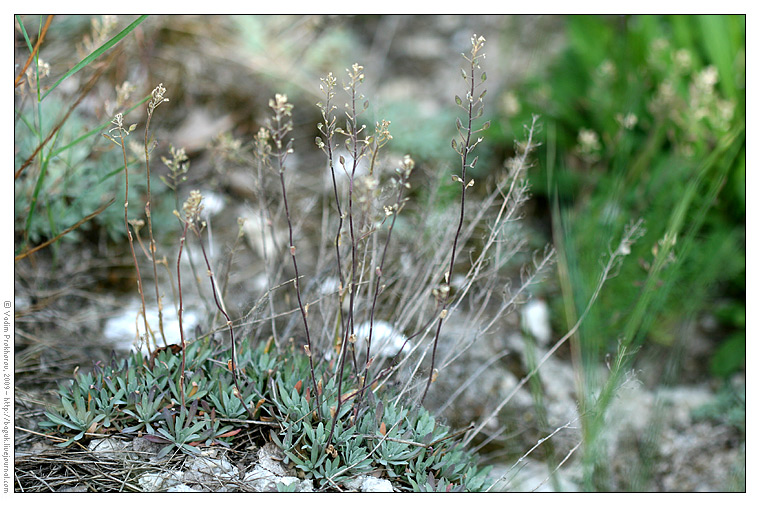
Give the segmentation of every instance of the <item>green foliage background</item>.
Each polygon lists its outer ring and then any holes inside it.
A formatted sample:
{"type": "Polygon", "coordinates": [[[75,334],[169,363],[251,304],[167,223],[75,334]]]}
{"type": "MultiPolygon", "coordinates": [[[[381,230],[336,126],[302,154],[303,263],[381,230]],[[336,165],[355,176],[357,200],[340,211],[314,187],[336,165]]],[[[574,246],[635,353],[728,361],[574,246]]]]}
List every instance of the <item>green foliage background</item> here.
{"type": "Polygon", "coordinates": [[[545,124],[545,148],[531,178],[534,192],[551,214],[553,236],[564,256],[565,278],[562,284],[563,301],[553,300],[557,315],[567,315],[563,327],[578,315],[594,286],[599,253],[632,220],[643,217],[647,233],[635,246],[632,257],[606,289],[580,332],[589,361],[613,349],[655,257],[657,244],[666,231],[669,216],[682,202],[690,184],[699,181],[695,197],[687,205],[686,218],[675,247],[673,263],[667,266],[653,304],[635,343],[647,340],[670,347],[684,331],[683,323],[711,314],[720,324],[717,349],[711,360],[711,372],[724,377],[744,367],[745,262],[745,20],[743,16],[673,16],[566,16],[568,47],[541,75],[531,78],[515,92],[521,111],[501,123],[502,130],[491,133],[505,143],[516,135],[531,113],[539,111],[545,124]],[[583,132],[592,141],[583,146],[583,132]],[[634,125],[624,125],[627,116],[634,125]]]}

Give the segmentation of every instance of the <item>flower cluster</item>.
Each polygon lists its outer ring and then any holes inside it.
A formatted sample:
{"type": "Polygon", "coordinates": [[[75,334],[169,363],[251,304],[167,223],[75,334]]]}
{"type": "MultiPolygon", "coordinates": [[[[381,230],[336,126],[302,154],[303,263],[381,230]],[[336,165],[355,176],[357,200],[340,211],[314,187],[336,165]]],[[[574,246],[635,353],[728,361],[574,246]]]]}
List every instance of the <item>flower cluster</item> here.
{"type": "Polygon", "coordinates": [[[154,110],[161,104],[170,100],[163,95],[168,91],[164,88],[161,82],[152,92],[152,99],[148,105],[148,111],[149,115],[152,115],[154,110]]]}

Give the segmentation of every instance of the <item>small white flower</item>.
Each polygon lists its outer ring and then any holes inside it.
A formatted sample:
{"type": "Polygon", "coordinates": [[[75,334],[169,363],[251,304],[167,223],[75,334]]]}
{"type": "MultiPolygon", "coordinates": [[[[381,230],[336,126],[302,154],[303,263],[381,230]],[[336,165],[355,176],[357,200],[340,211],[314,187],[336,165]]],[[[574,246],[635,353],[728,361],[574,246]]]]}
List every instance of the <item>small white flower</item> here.
{"type": "Polygon", "coordinates": [[[633,113],[629,113],[625,115],[618,113],[616,116],[616,120],[624,129],[629,130],[633,129],[636,125],[638,121],[637,116],[633,113]]]}
{"type": "Polygon", "coordinates": [[[163,97],[167,90],[164,88],[161,82],[152,92],[152,99],[148,105],[148,109],[151,115],[154,109],[164,102],[168,102],[170,99],[163,97]]]}
{"type": "Polygon", "coordinates": [[[674,53],[673,59],[676,67],[679,72],[687,71],[691,68],[692,62],[692,58],[691,54],[688,50],[684,49],[680,49],[674,53]]]}
{"type": "Polygon", "coordinates": [[[700,84],[706,88],[711,88],[717,84],[719,76],[716,66],[711,65],[702,70],[697,78],[699,84],[700,84]]]}
{"type": "Polygon", "coordinates": [[[588,129],[580,129],[578,136],[579,147],[582,154],[590,154],[601,149],[601,146],[598,135],[595,131],[588,129]]]}

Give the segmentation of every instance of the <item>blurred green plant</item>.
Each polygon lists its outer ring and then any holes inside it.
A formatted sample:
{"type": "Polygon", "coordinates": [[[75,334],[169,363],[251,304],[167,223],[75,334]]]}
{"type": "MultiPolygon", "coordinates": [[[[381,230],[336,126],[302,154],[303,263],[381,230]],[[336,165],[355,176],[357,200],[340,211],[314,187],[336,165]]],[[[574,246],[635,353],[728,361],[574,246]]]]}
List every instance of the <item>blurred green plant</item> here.
{"type": "Polygon", "coordinates": [[[240,37],[240,43],[250,60],[250,65],[273,86],[287,95],[296,97],[305,96],[311,101],[315,96],[315,90],[310,85],[333,68],[347,68],[353,62],[350,48],[356,47],[358,43],[349,29],[337,20],[329,24],[325,16],[297,16],[285,15],[271,16],[250,15],[232,17],[240,37]]]}
{"type": "MultiPolygon", "coordinates": [[[[117,206],[112,208],[113,198],[123,192],[123,180],[117,177],[125,169],[119,153],[98,149],[99,133],[110,124],[111,118],[95,125],[93,118],[79,107],[92,93],[115,53],[112,49],[130,35],[148,16],[142,15],[118,32],[114,16],[92,18],[92,30],[72,54],[82,57],[76,64],[66,61],[45,62],[39,54],[45,53],[44,35],[67,30],[81,29],[79,17],[56,19],[51,16],[43,28],[43,17],[39,17],[38,42],[34,47],[28,28],[34,24],[32,16],[16,16],[16,28],[30,54],[30,63],[17,77],[15,112],[16,122],[15,136],[14,227],[17,239],[15,252],[18,260],[30,252],[32,246],[43,242],[45,246],[52,244],[57,252],[56,241],[66,236],[69,241],[81,239],[79,228],[86,230],[91,227],[90,221],[103,227],[110,239],[119,240],[126,234],[120,222],[122,210],[117,206]],[[76,80],[75,75],[81,80],[72,92],[59,86],[65,82],[76,80]],[[53,74],[60,67],[68,68],[60,76],[53,74]]],[[[116,89],[117,98],[114,104],[106,104],[106,108],[123,108],[125,116],[148,100],[150,96],[134,100],[134,85],[125,83],[116,89]]],[[[135,192],[145,192],[145,181],[135,180],[135,192]]],[[[164,225],[172,224],[168,208],[158,215],[169,217],[164,225]]],[[[141,213],[140,202],[131,205],[134,214],[141,213]]],[[[136,164],[139,159],[139,151],[129,156],[136,164]]]]}
{"type": "MultiPolygon", "coordinates": [[[[580,330],[583,359],[588,364],[614,349],[654,263],[666,232],[675,233],[673,255],[655,286],[652,303],[633,343],[640,344],[646,339],[671,347],[683,322],[699,315],[714,314],[726,298],[736,314],[744,312],[745,235],[744,138],[745,27],[743,16],[641,16],[619,17],[571,16],[567,18],[568,49],[549,69],[518,92],[504,95],[501,100],[512,100],[512,112],[541,110],[546,123],[546,151],[533,179],[533,190],[550,204],[554,238],[560,251],[560,270],[563,301],[555,300],[553,305],[572,323],[594,285],[599,246],[613,237],[632,219],[644,218],[647,232],[631,253],[638,262],[624,265],[580,330]],[[675,230],[668,231],[670,215],[682,206],[682,224],[675,230]]],[[[729,338],[718,346],[711,371],[725,376],[742,368],[744,326],[740,319],[720,319],[729,338]]],[[[511,139],[512,131],[503,124],[494,134],[511,139]]],[[[523,124],[525,114],[516,112],[510,123],[516,127],[523,124]]]]}
{"type": "MultiPolygon", "coordinates": [[[[673,357],[661,382],[673,382],[679,355],[689,344],[682,325],[700,315],[717,313],[719,301],[729,297],[733,315],[744,314],[745,217],[744,19],[740,16],[650,16],[614,17],[574,16],[567,19],[569,48],[544,76],[525,87],[525,108],[542,110],[547,124],[545,157],[533,188],[549,202],[563,299],[553,303],[569,324],[575,321],[596,282],[593,278],[600,248],[632,219],[643,217],[647,232],[630,250],[637,263],[623,264],[573,339],[574,364],[579,373],[579,391],[584,439],[585,488],[608,490],[605,453],[603,442],[604,414],[645,340],[667,348],[673,357]],[[610,371],[601,374],[596,365],[606,361],[610,371]]],[[[711,372],[725,377],[744,367],[744,325],[740,318],[720,320],[732,331],[713,354],[711,372]]]]}

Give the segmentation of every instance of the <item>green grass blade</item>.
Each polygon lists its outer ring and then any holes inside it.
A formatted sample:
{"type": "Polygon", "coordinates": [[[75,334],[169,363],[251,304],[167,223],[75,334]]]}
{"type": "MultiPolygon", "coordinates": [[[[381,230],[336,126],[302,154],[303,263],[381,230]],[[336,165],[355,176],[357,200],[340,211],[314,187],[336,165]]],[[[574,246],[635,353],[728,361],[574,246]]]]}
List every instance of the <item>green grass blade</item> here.
{"type": "Polygon", "coordinates": [[[18,117],[30,131],[34,136],[35,137],[39,137],[39,133],[35,127],[26,117],[22,112],[16,109],[15,112],[18,117]]]}
{"type": "MultiPolygon", "coordinates": [[[[678,234],[679,253],[667,270],[678,272],[686,259],[690,258],[689,254],[696,244],[696,239],[702,229],[707,218],[709,210],[714,207],[720,193],[723,189],[733,162],[742,146],[744,141],[743,129],[737,129],[724,137],[719,146],[711,155],[701,174],[697,178],[697,182],[705,181],[710,184],[705,188],[700,187],[697,191],[699,198],[689,209],[688,223],[686,220],[678,234]]],[[[661,308],[664,304],[673,287],[678,282],[678,275],[671,275],[662,277],[663,284],[658,287],[649,308],[661,308]]],[[[658,317],[657,311],[647,311],[643,318],[636,333],[636,340],[641,340],[642,334],[647,333],[658,317]]]]}
{"type": "MultiPolygon", "coordinates": [[[[112,171],[107,173],[99,179],[97,183],[99,184],[121,173],[124,169],[123,163],[120,167],[112,171]]],[[[131,160],[130,163],[134,164],[137,160],[131,160]]]]}
{"type": "MultiPolygon", "coordinates": [[[[629,358],[629,351],[641,329],[647,310],[652,307],[651,303],[655,296],[659,276],[675,243],[665,242],[659,250],[638,300],[629,316],[619,345],[619,349],[608,380],[597,399],[595,412],[596,424],[602,425],[601,415],[604,414],[618,386],[619,381],[629,358]]],[[[738,137],[743,134],[743,129],[738,129],[725,136],[722,142],[701,165],[697,175],[690,183],[670,217],[667,232],[667,237],[674,238],[682,235],[684,228],[687,228],[687,236],[695,235],[708,209],[703,206],[698,212],[697,223],[689,227],[685,222],[693,200],[699,194],[699,185],[705,178],[708,172],[727,151],[740,149],[741,143],[737,144],[738,137]]],[[[715,197],[722,184],[713,187],[710,197],[715,197]]],[[[734,150],[729,159],[737,155],[734,150]]],[[[704,204],[712,203],[714,199],[710,199],[704,204]]]]}
{"type": "MultiPolygon", "coordinates": [[[[100,132],[108,126],[111,125],[111,119],[102,123],[93,129],[87,132],[66,145],[52,152],[52,156],[58,156],[63,152],[75,146],[90,137],[100,132]]],[[[123,114],[126,115],[141,105],[148,101],[152,96],[149,94],[133,106],[126,110],[123,114]]]]}
{"type": "Polygon", "coordinates": [[[738,128],[724,136],[717,146],[700,164],[696,174],[684,191],[671,213],[665,235],[669,238],[677,238],[681,251],[673,266],[668,266],[668,274],[660,276],[675,246],[674,242],[665,241],[659,249],[645,282],[633,307],[626,319],[626,323],[618,344],[618,349],[609,369],[610,373],[588,411],[589,417],[584,422],[584,431],[587,451],[584,466],[584,484],[589,490],[604,488],[604,465],[606,458],[600,435],[603,431],[605,421],[604,417],[622,382],[626,371],[636,353],[635,347],[657,318],[657,308],[662,307],[673,285],[677,283],[677,269],[683,259],[688,258],[688,250],[694,247],[694,240],[705,221],[709,208],[713,205],[724,183],[731,164],[743,144],[744,128],[738,128]],[[701,187],[712,171],[716,172],[708,189],[701,187]]]}
{"type": "MultiPolygon", "coordinates": [[[[41,117],[41,108],[38,106],[42,99],[41,96],[41,87],[39,71],[39,50],[34,54],[35,72],[35,76],[37,97],[38,107],[37,109],[39,118],[39,123],[40,131],[42,130],[41,117]]],[[[42,33],[42,27],[43,25],[42,16],[40,16],[38,31],[38,40],[42,33]]]]}
{"type": "Polygon", "coordinates": [[[42,97],[42,100],[55,89],[59,84],[72,75],[84,68],[127,36],[141,23],[149,16],[147,15],[142,15],[131,24],[78,63],[59,79],[42,97]]]}
{"type": "Polygon", "coordinates": [[[26,43],[30,53],[33,51],[33,47],[23,24],[19,15],[16,15],[16,20],[17,20],[19,24],[26,43]]]}
{"type": "Polygon", "coordinates": [[[709,41],[704,44],[705,50],[709,56],[712,64],[716,66],[720,75],[719,85],[726,96],[730,98],[735,98],[737,94],[734,69],[735,49],[731,47],[731,37],[729,21],[728,17],[723,15],[706,15],[698,17],[704,41],[709,41]]]}
{"type": "MultiPolygon", "coordinates": [[[[25,225],[25,236],[27,239],[30,230],[37,202],[43,183],[45,179],[48,167],[51,157],[43,157],[42,161],[40,173],[34,188],[28,216],[25,225]]],[[[59,131],[56,135],[53,141],[53,147],[57,140],[59,131]]],[[[42,153],[39,154],[42,158],[42,153]]]]}

